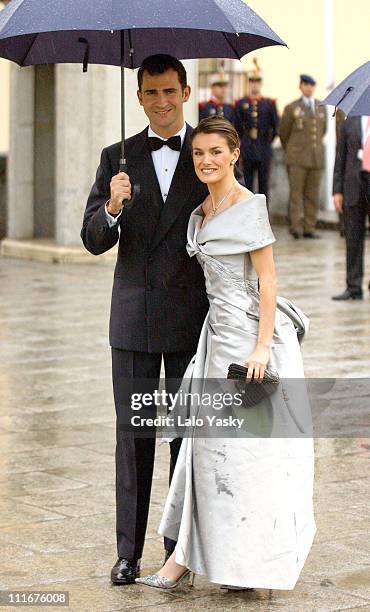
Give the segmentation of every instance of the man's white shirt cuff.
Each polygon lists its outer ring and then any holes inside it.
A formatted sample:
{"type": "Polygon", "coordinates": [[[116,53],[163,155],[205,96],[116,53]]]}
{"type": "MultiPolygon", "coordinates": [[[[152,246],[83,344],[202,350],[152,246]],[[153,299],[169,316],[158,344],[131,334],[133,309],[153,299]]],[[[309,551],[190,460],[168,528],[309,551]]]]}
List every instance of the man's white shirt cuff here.
{"type": "Polygon", "coordinates": [[[108,212],[107,207],[109,203],[109,200],[105,205],[105,211],[106,217],[109,227],[112,227],[116,225],[120,216],[121,216],[122,212],[122,209],[120,212],[117,216],[114,217],[108,212]]]}

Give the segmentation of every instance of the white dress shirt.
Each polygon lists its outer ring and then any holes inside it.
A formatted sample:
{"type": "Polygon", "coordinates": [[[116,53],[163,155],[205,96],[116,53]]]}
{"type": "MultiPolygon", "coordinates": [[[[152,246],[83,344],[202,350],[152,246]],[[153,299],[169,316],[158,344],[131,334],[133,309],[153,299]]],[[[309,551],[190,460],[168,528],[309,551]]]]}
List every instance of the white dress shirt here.
{"type": "Polygon", "coordinates": [[[312,110],[313,114],[317,113],[316,112],[315,105],[315,99],[312,97],[302,96],[302,98],[304,102],[305,105],[312,110]]]}
{"type": "MultiPolygon", "coordinates": [[[[171,184],[180,155],[180,151],[176,151],[165,145],[159,149],[151,152],[154,167],[160,188],[163,200],[165,202],[168,195],[171,184]]],[[[115,218],[107,212],[107,203],[105,208],[107,221],[110,227],[114,226],[122,213],[122,210],[115,218]]],[[[174,136],[180,136],[181,140],[181,146],[183,146],[186,133],[186,123],[174,136]]],[[[156,137],[166,141],[165,139],[154,132],[149,125],[148,132],[148,137],[156,137]]]]}

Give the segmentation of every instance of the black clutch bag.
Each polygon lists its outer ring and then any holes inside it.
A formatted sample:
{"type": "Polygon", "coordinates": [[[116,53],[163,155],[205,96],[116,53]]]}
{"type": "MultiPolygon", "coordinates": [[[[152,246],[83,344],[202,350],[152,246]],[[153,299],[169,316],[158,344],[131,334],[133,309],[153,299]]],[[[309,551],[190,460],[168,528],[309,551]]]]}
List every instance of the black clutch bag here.
{"type": "Polygon", "coordinates": [[[278,373],[271,368],[266,367],[262,383],[252,382],[246,383],[247,368],[241,365],[235,363],[229,364],[227,378],[235,381],[235,384],[238,391],[242,396],[243,406],[247,408],[252,407],[273,394],[278,388],[280,381],[278,373]]]}

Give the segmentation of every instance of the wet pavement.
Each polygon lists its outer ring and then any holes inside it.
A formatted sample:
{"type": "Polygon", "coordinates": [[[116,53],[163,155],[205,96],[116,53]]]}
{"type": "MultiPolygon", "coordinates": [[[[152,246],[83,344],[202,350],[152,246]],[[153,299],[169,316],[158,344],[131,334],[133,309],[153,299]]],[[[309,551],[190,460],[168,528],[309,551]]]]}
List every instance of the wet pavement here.
{"type": "MultiPolygon", "coordinates": [[[[157,608],[162,611],[191,610],[305,611],[370,610],[369,473],[370,440],[363,437],[316,440],[316,473],[315,504],[318,533],[296,590],[227,593],[197,575],[194,588],[186,586],[170,594],[137,586],[115,587],[109,581],[110,569],[116,559],[115,532],[114,445],[115,427],[110,365],[110,353],[107,337],[113,263],[107,262],[97,265],[55,265],[1,258],[0,263],[0,556],[0,590],[69,591],[69,609],[78,612],[101,612],[157,608]]],[[[370,299],[366,284],[370,278],[370,256],[368,251],[365,300],[347,303],[333,302],[330,296],[344,289],[344,243],[335,232],[322,232],[323,240],[292,241],[284,228],[278,228],[275,252],[279,277],[279,293],[295,301],[311,318],[311,329],[303,348],[307,377],[367,377],[370,371],[370,299]]],[[[157,451],[149,524],[143,559],[143,573],[152,572],[162,564],[163,546],[157,530],[167,489],[168,449],[164,444],[157,451]]]]}

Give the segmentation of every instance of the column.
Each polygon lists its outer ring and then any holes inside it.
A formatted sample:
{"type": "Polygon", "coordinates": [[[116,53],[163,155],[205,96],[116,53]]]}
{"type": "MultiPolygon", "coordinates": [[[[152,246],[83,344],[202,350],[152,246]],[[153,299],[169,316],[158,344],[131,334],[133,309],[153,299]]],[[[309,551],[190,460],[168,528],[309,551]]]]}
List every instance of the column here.
{"type": "Polygon", "coordinates": [[[56,132],[56,241],[58,245],[69,246],[74,245],[81,246],[80,231],[87,198],[94,179],[102,148],[119,140],[119,68],[89,65],[87,73],[83,73],[81,65],[57,65],[56,70],[56,89],[55,94],[56,132]]]}
{"type": "Polygon", "coordinates": [[[8,200],[7,221],[7,237],[15,239],[28,239],[33,237],[34,220],[33,216],[34,198],[34,73],[33,67],[21,68],[11,63],[10,78],[10,134],[8,168],[8,200]]]}

